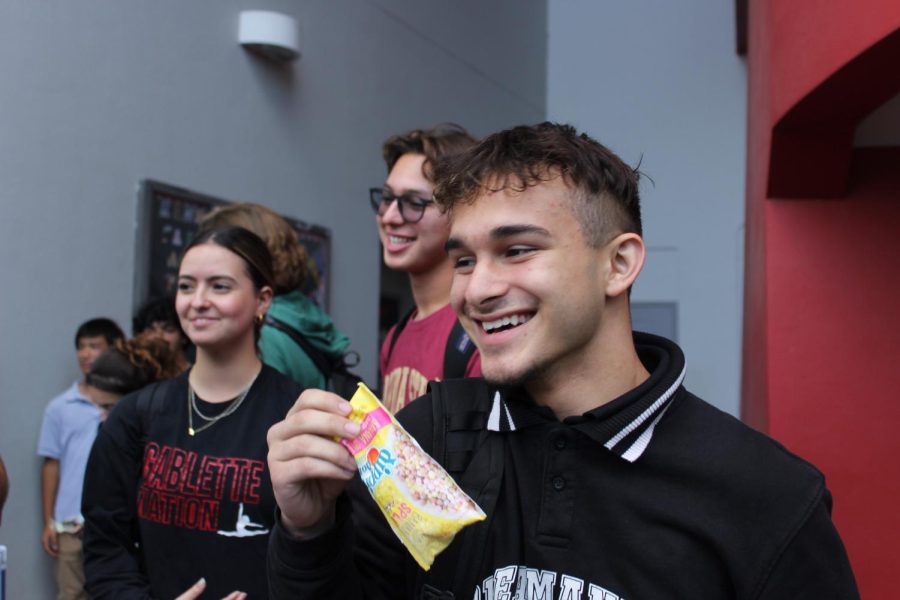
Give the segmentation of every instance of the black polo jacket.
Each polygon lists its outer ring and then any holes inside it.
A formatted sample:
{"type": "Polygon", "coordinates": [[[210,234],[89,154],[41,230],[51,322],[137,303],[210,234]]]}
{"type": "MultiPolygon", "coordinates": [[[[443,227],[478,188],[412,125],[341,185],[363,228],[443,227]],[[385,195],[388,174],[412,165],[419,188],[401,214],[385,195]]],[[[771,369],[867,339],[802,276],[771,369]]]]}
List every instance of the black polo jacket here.
{"type": "MultiPolygon", "coordinates": [[[[550,410],[535,405],[521,390],[481,390],[490,401],[489,436],[502,436],[503,474],[496,503],[487,520],[462,530],[453,545],[479,533],[484,542],[462,555],[449,551],[436,559],[432,573],[424,575],[398,542],[361,485],[351,486],[348,502],[341,502],[337,527],[327,534],[309,541],[292,541],[282,529],[274,529],[269,552],[270,592],[273,598],[414,598],[429,597],[481,600],[597,600],[679,598],[800,599],[850,599],[859,597],[846,554],[830,518],[831,501],[821,473],[777,443],[695,397],[683,388],[684,356],[674,343],[652,335],[634,334],[639,356],[652,375],[646,382],[617,399],[583,415],[559,421],[550,410]],[[423,585],[439,581],[423,595],[423,585]]],[[[428,396],[411,404],[398,418],[427,451],[431,446],[432,416],[428,396]]]]}

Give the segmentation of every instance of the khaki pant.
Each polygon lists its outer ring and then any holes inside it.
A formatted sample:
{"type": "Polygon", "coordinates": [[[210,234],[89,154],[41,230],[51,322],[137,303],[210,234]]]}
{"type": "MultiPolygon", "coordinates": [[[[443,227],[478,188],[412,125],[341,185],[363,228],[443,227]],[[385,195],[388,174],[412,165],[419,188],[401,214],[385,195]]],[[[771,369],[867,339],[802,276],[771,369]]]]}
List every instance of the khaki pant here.
{"type": "Polygon", "coordinates": [[[83,558],[81,532],[76,534],[64,533],[58,533],[59,554],[57,558],[56,574],[59,591],[58,600],[88,600],[88,596],[84,590],[84,584],[85,580],[83,568],[83,558]]]}

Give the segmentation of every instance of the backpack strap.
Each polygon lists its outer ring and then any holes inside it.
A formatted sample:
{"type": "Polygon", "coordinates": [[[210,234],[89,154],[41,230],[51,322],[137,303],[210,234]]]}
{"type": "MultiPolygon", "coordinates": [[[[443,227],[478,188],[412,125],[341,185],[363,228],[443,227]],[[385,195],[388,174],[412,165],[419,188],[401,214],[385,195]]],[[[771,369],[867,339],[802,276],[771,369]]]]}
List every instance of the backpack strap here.
{"type": "Polygon", "coordinates": [[[415,306],[407,311],[401,319],[395,326],[389,342],[387,355],[386,356],[385,364],[389,363],[391,357],[396,343],[401,333],[416,310],[415,306]]]}
{"type": "Polygon", "coordinates": [[[431,396],[433,434],[432,443],[432,456],[451,474],[463,474],[474,452],[482,441],[486,433],[486,426],[491,406],[487,388],[480,379],[459,380],[449,382],[429,381],[428,392],[431,396]]]}
{"type": "Polygon", "coordinates": [[[149,429],[155,415],[156,409],[154,402],[157,392],[162,385],[171,385],[171,380],[154,383],[143,388],[137,392],[136,407],[140,423],[140,431],[141,447],[144,448],[147,442],[149,429]]]}
{"type": "Polygon", "coordinates": [[[454,541],[435,561],[429,572],[420,571],[418,590],[422,590],[422,598],[453,598],[452,593],[440,591],[452,589],[456,581],[465,580],[468,573],[481,564],[492,517],[500,491],[504,466],[504,436],[488,431],[486,426],[491,407],[490,389],[480,378],[444,380],[428,383],[432,404],[432,420],[433,428],[432,455],[454,478],[468,495],[480,506],[487,516],[486,520],[471,525],[462,530],[454,541]]]}
{"type": "Polygon", "coordinates": [[[490,406],[482,407],[466,402],[458,403],[454,392],[464,392],[467,399],[475,400],[474,389],[461,390],[454,383],[450,387],[433,385],[429,390],[433,395],[434,457],[453,475],[460,475],[465,472],[475,452],[479,447],[487,434],[486,427],[490,406]],[[454,396],[448,403],[447,395],[454,396]]]}
{"type": "Polygon", "coordinates": [[[266,313],[264,323],[288,335],[307,355],[327,381],[335,369],[330,360],[320,351],[311,344],[300,331],[288,324],[266,313]]]}
{"type": "MultiPolygon", "coordinates": [[[[457,318],[447,340],[444,355],[443,369],[441,379],[452,379],[465,377],[467,366],[476,349],[474,344],[457,318]]],[[[385,363],[389,362],[400,334],[408,323],[416,309],[414,307],[408,311],[404,315],[394,328],[388,343],[388,349],[385,363]]]]}
{"type": "Polygon", "coordinates": [[[444,356],[443,379],[463,378],[466,374],[466,370],[469,362],[476,349],[474,344],[462,326],[461,322],[457,319],[451,332],[448,337],[444,356]]]}

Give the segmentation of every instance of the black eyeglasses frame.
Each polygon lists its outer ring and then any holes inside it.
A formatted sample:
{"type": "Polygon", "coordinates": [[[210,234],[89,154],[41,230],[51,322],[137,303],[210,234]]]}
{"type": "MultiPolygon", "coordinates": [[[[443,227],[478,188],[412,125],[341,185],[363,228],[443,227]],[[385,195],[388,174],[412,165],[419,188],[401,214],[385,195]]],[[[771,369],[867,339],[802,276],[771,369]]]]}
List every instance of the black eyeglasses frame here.
{"type": "Polygon", "coordinates": [[[370,204],[374,212],[379,216],[383,216],[394,201],[397,201],[400,214],[405,223],[417,223],[422,219],[428,206],[435,202],[431,199],[423,198],[414,194],[408,194],[396,195],[389,191],[382,188],[369,188],[370,200],[370,204]]]}

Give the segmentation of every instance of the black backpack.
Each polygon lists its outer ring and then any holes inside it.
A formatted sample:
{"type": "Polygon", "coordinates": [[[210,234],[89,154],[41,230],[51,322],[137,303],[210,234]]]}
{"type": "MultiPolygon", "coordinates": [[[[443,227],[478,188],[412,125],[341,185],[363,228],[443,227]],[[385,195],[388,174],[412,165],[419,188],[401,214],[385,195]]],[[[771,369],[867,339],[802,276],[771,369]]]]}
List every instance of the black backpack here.
{"type": "Polygon", "coordinates": [[[359,356],[355,351],[351,351],[337,358],[329,357],[316,348],[295,328],[286,323],[267,314],[264,323],[286,334],[303,350],[316,366],[326,379],[328,390],[333,392],[349,400],[356,391],[358,383],[363,382],[362,378],[348,369],[359,363],[359,356]]]}
{"type": "MultiPolygon", "coordinates": [[[[465,377],[466,369],[470,360],[476,349],[474,344],[457,319],[447,341],[445,349],[442,380],[461,378],[465,377]]],[[[406,313],[397,324],[393,331],[389,343],[386,362],[389,361],[400,334],[407,324],[415,310],[414,308],[406,313]]]]}

